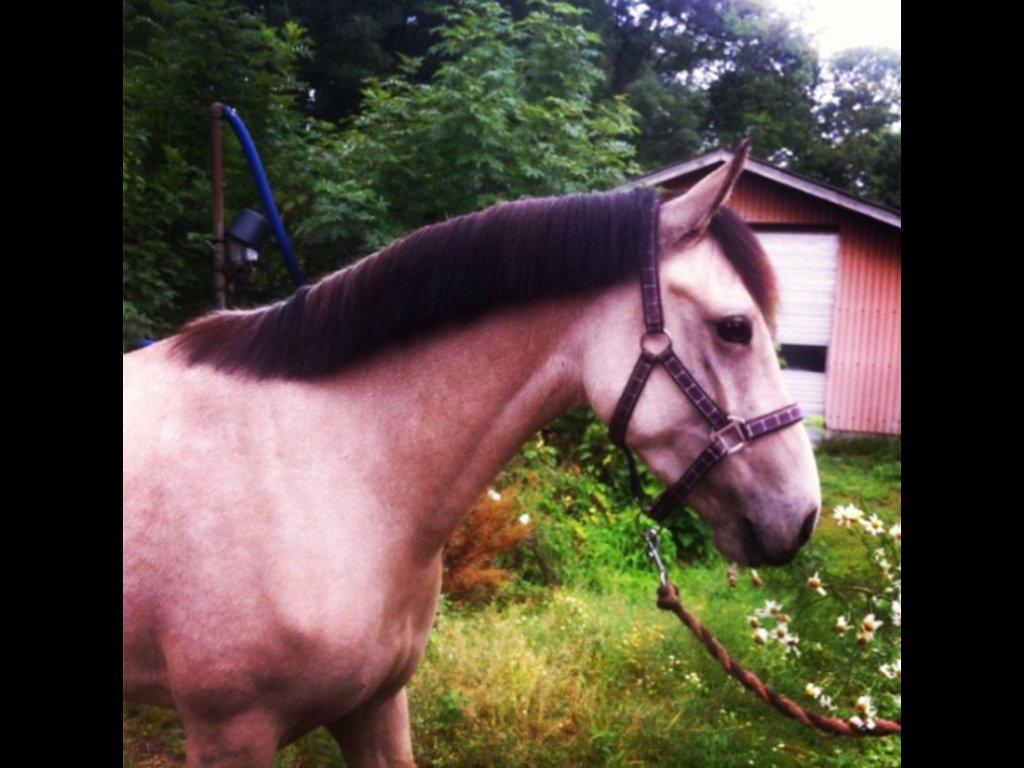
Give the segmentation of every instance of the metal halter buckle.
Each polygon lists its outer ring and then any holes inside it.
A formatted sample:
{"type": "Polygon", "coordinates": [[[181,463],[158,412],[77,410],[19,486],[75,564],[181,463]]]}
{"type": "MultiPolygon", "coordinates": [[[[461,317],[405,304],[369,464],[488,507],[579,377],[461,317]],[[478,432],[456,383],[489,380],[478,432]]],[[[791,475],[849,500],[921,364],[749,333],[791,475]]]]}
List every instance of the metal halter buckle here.
{"type": "Polygon", "coordinates": [[[730,423],[718,430],[712,430],[710,436],[712,441],[721,438],[726,445],[727,451],[727,456],[733,454],[743,449],[747,443],[747,439],[744,430],[746,424],[744,420],[735,416],[730,415],[726,417],[730,423]],[[723,435],[734,432],[737,439],[735,444],[729,445],[728,441],[724,439],[723,435]]]}

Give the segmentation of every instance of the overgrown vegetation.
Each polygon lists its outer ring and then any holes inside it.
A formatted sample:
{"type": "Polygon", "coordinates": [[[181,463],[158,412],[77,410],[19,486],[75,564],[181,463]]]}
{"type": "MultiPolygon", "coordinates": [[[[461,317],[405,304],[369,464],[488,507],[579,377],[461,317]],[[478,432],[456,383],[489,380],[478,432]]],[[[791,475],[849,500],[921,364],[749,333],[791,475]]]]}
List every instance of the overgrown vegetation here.
{"type": "MultiPolygon", "coordinates": [[[[483,590],[456,590],[443,598],[428,647],[409,688],[417,759],[422,766],[624,766],[628,765],[761,766],[899,766],[899,739],[839,739],[820,736],[775,713],[733,681],[673,617],[654,609],[656,575],[643,553],[625,498],[626,484],[614,455],[601,450],[587,414],[577,411],[528,443],[477,509],[486,522],[468,520],[465,535],[494,535],[493,543],[479,542],[458,568],[466,579],[499,566],[506,571],[483,590]]],[[[866,694],[877,716],[897,717],[899,627],[894,625],[892,599],[882,593],[895,582],[885,578],[874,549],[885,548],[890,572],[898,579],[898,545],[891,533],[900,516],[900,443],[865,440],[822,443],[818,453],[824,496],[823,519],[813,539],[787,568],[740,572],[730,587],[730,567],[714,550],[692,557],[676,543],[673,572],[685,601],[736,656],[778,690],[812,708],[846,718],[854,715],[857,700],[866,694]],[[781,612],[801,654],[785,653],[785,642],[756,643],[753,617],[767,630],[778,628],[781,612]],[[881,623],[863,645],[856,639],[869,612],[881,623]],[[839,526],[834,512],[858,506],[865,514],[839,526]],[[884,533],[873,537],[864,526],[877,514],[884,533]],[[842,614],[851,628],[837,634],[836,621],[842,614]],[[816,574],[826,595],[807,583],[816,574]],[[768,600],[782,604],[774,613],[765,607],[768,600]]],[[[173,713],[132,706],[128,708],[126,766],[183,765],[180,727],[173,713]]],[[[276,767],[321,768],[343,764],[336,746],[322,728],[281,752],[276,767]]]]}
{"type": "MultiPolygon", "coordinates": [[[[389,76],[366,80],[361,111],[341,125],[309,117],[309,89],[295,77],[298,64],[312,55],[308,35],[292,20],[274,28],[229,0],[198,4],[192,0],[126,3],[124,196],[124,346],[144,337],[164,334],[210,306],[209,209],[209,105],[217,98],[239,109],[258,144],[307,277],[314,280],[429,222],[476,210],[501,200],[610,188],[640,169],[633,162],[634,111],[621,99],[596,96],[604,76],[595,63],[599,39],[581,26],[581,12],[568,4],[540,2],[530,14],[515,21],[496,3],[454,3],[437,9],[444,23],[436,28],[430,54],[441,61],[427,81],[418,80],[419,59],[404,59],[389,76]]],[[[245,294],[229,297],[233,306],[263,304],[291,292],[287,276],[270,255],[256,272],[245,294]]],[[[227,205],[230,212],[251,204],[255,194],[242,155],[229,134],[225,144],[227,205]]]]}
{"type": "MultiPolygon", "coordinates": [[[[125,349],[145,337],[161,337],[212,306],[210,233],[209,106],[216,99],[238,107],[256,141],[305,273],[312,281],[427,223],[517,197],[609,189],[632,175],[750,135],[757,154],[843,188],[898,207],[900,191],[900,61],[894,52],[857,49],[821,63],[794,22],[755,0],[640,3],[630,0],[503,0],[499,3],[462,0],[291,0],[287,3],[232,0],[124,0],[123,257],[125,349]]],[[[228,296],[231,306],[250,306],[281,298],[293,289],[276,253],[268,249],[245,290],[228,296]]],[[[226,130],[226,202],[229,217],[258,201],[241,152],[226,130]]]]}

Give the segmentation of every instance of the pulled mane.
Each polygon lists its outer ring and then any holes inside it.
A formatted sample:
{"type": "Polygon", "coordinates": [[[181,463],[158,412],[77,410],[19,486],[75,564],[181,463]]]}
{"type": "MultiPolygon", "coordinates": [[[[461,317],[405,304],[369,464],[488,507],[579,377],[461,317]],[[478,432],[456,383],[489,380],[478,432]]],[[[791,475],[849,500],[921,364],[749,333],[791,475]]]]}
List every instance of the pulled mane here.
{"type": "MultiPolygon", "coordinates": [[[[203,364],[260,378],[311,379],[330,375],[384,347],[408,342],[447,324],[467,323],[499,307],[586,292],[639,276],[642,253],[657,246],[658,197],[652,188],[625,191],[518,200],[421,228],[376,253],[309,286],[305,286],[283,301],[255,310],[215,312],[189,323],[174,341],[174,350],[184,354],[189,364],[203,364]]],[[[759,292],[750,286],[775,285],[755,238],[753,253],[731,219],[711,227],[760,306],[759,292]],[[725,240],[732,241],[737,257],[730,253],[725,240]],[[758,268],[767,268],[767,283],[758,268]]],[[[733,214],[740,227],[753,239],[745,224],[733,214]]]]}

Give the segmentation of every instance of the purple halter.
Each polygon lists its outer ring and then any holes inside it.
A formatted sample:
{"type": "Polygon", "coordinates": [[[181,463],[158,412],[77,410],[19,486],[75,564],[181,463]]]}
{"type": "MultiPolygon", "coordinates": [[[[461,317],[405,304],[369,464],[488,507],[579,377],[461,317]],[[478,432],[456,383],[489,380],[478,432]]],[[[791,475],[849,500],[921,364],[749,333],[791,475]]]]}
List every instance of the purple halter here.
{"type": "Polygon", "coordinates": [[[797,404],[792,404],[755,418],[747,420],[725,413],[701,387],[673,351],[671,338],[665,330],[658,271],[657,240],[655,236],[642,253],[641,289],[646,330],[640,337],[640,354],[618,403],[610,423],[610,436],[613,442],[623,448],[628,460],[633,493],[643,508],[645,498],[633,456],[626,443],[626,433],[632,413],[655,364],[661,364],[710,425],[710,443],[684,472],[678,481],[664,492],[645,513],[660,523],[682,502],[689,492],[712,467],[727,456],[740,450],[750,441],[799,422],[803,417],[797,404]],[[665,345],[656,351],[649,347],[659,337],[665,340],[665,345]]]}

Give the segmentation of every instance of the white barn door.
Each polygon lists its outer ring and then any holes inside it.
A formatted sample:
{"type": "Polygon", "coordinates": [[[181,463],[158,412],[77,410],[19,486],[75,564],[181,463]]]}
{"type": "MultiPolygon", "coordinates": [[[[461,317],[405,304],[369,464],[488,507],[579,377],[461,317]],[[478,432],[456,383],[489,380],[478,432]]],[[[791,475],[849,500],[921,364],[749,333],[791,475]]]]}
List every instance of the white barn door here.
{"type": "Polygon", "coordinates": [[[776,273],[779,282],[781,306],[777,321],[778,341],[783,345],[782,354],[789,364],[782,372],[787,388],[806,416],[824,416],[828,349],[831,340],[839,256],[839,237],[838,233],[773,231],[756,233],[776,273]]]}

